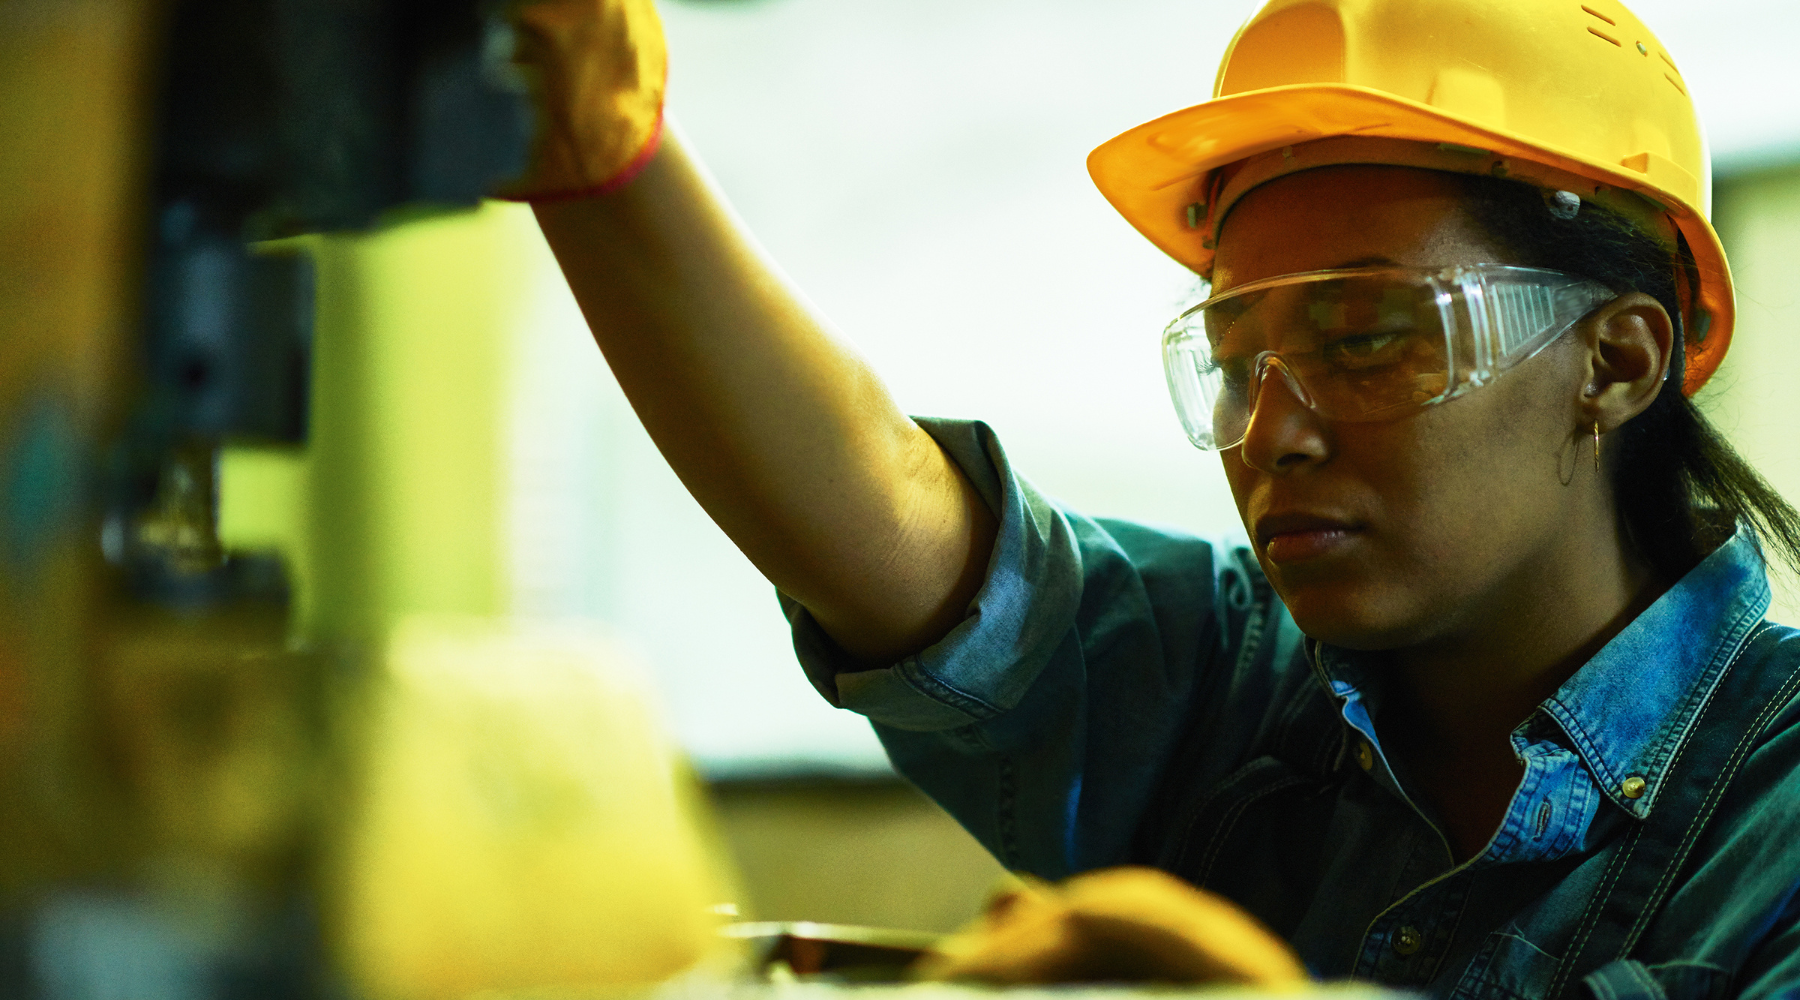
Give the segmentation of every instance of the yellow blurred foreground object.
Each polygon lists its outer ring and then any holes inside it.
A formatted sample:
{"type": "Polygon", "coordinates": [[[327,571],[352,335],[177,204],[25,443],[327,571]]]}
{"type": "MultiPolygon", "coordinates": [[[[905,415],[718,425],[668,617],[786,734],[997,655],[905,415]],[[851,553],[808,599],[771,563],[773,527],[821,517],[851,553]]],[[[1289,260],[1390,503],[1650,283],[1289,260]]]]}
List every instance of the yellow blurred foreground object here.
{"type": "Polygon", "coordinates": [[[983,982],[1001,985],[1088,982],[1234,983],[1270,988],[1294,988],[1308,981],[1304,970],[1287,945],[1236,905],[1161,871],[1147,868],[1122,867],[1089,872],[1056,885],[1031,884],[996,897],[985,914],[968,928],[937,944],[913,969],[920,978],[983,982]]]}
{"type": "MultiPolygon", "coordinates": [[[[728,983],[697,977],[685,977],[660,988],[636,994],[633,1000],[1220,1000],[1262,997],[1309,998],[1313,1000],[1416,1000],[1417,994],[1388,990],[1370,984],[1347,981],[1316,983],[1299,981],[1283,986],[1246,986],[1241,984],[1202,986],[1103,984],[1011,987],[1000,993],[990,986],[939,982],[897,985],[832,982],[828,980],[772,981],[764,984],[728,983]]],[[[522,994],[515,1000],[568,1000],[597,994],[522,994]]]]}
{"type": "MultiPolygon", "coordinates": [[[[132,833],[154,876],[167,868],[191,884],[199,872],[208,872],[204,883],[271,897],[303,854],[312,829],[309,815],[320,789],[319,659],[286,646],[287,620],[282,608],[266,603],[242,602],[200,614],[149,607],[122,607],[111,616],[95,667],[101,701],[97,707],[132,805],[132,833]]],[[[176,896],[192,895],[200,885],[158,885],[176,896]]]]}
{"type": "Polygon", "coordinates": [[[1136,228],[1172,257],[1202,275],[1210,275],[1218,230],[1237,195],[1284,172],[1342,163],[1382,163],[1512,178],[1615,210],[1674,248],[1678,231],[1694,255],[1684,388],[1691,396],[1717,367],[1731,338],[1735,309],[1731,277],[1720,240],[1710,223],[1711,160],[1686,84],[1666,48],[1617,0],[1512,0],[1271,0],[1242,28],[1226,52],[1210,100],[1132,129],[1100,146],[1088,158],[1089,171],[1105,196],[1136,228]],[[1327,150],[1301,148],[1322,141],[1338,144],[1327,150]]]}
{"type": "Polygon", "coordinates": [[[698,790],[654,720],[647,689],[617,646],[592,632],[539,632],[469,619],[417,619],[399,626],[387,648],[384,675],[373,695],[357,810],[348,820],[334,877],[339,895],[332,932],[352,980],[373,1000],[461,997],[480,991],[656,982],[683,970],[725,944],[714,908],[731,899],[722,865],[699,824],[698,790]]]}

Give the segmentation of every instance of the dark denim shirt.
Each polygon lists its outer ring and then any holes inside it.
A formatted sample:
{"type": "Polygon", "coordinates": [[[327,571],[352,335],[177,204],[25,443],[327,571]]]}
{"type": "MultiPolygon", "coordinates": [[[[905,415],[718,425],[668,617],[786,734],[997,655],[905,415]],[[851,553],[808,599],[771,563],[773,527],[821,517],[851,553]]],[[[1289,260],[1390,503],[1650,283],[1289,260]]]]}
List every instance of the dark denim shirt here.
{"type": "MultiPolygon", "coordinates": [[[[992,431],[978,422],[920,421],[961,466],[1002,521],[985,582],[963,622],[939,643],[884,670],[856,668],[796,603],[783,599],[810,680],[833,704],[868,715],[897,769],[938,801],[1007,866],[1051,879],[1118,863],[1155,864],[1235,900],[1288,940],[1311,971],[1445,996],[1540,997],[1604,873],[1588,860],[1657,809],[1665,777],[1727,659],[1753,634],[1782,641],[1766,660],[1785,670],[1800,657],[1785,628],[1761,622],[1770,595],[1755,537],[1743,531],[1714,552],[1606,646],[1511,735],[1525,774],[1493,839],[1477,857],[1457,865],[1439,823],[1413,799],[1377,737],[1383,674],[1371,657],[1308,642],[1273,594],[1248,547],[1139,524],[1083,517],[1050,501],[1013,473],[992,431]]],[[[1748,744],[1752,749],[1634,953],[1634,985],[1612,995],[1700,997],[1800,995],[1800,900],[1800,707],[1784,701],[1748,744]]],[[[1747,721],[1763,706],[1725,706],[1747,721]]]]}

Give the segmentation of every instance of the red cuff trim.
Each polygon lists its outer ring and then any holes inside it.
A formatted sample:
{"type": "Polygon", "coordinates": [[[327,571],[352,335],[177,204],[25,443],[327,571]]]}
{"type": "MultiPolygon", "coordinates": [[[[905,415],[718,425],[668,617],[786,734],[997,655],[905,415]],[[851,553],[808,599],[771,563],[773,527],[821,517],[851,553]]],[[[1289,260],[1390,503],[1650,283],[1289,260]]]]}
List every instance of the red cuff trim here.
{"type": "Polygon", "coordinates": [[[665,111],[660,107],[650,137],[632,160],[614,176],[599,184],[583,188],[517,196],[501,196],[502,200],[534,204],[554,203],[580,200],[608,195],[622,189],[638,176],[652,161],[659,150],[664,132],[665,111]]]}

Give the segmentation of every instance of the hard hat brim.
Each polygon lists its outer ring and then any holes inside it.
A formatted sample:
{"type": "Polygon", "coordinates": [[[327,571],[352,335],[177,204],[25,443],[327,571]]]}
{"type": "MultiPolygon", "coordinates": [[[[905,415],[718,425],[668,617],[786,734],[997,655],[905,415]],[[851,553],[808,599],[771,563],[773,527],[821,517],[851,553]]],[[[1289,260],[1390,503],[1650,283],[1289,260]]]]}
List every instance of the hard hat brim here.
{"type": "Polygon", "coordinates": [[[1710,195],[1700,180],[1663,158],[1647,155],[1630,164],[1601,164],[1567,150],[1552,148],[1403,97],[1370,88],[1344,84],[1297,84],[1238,93],[1181,110],[1128,130],[1095,149],[1088,158],[1088,171],[1103,195],[1140,233],[1178,262],[1200,274],[1210,274],[1214,252],[1198,214],[1204,214],[1212,171],[1258,154],[1319,139],[1348,135],[1428,142],[1480,150],[1635,193],[1662,208],[1687,240],[1700,278],[1694,297],[1707,318],[1703,329],[1688,330],[1683,388],[1691,396],[1717,367],[1729,344],[1735,316],[1728,264],[1718,236],[1705,217],[1710,195]]]}

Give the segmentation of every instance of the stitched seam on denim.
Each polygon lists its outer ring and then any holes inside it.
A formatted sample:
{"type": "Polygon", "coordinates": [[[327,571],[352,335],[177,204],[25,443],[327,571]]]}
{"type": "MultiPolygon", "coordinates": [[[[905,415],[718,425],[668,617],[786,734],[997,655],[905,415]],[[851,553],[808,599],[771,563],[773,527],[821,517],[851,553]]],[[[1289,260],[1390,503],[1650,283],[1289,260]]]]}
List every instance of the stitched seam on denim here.
{"type": "MultiPolygon", "coordinates": [[[[1283,706],[1273,726],[1273,742],[1278,759],[1288,759],[1291,755],[1292,744],[1300,738],[1295,731],[1305,718],[1314,698],[1320,694],[1309,684],[1303,684],[1283,706]]],[[[1318,773],[1326,750],[1315,745],[1309,763],[1311,772],[1318,773]]],[[[1332,734],[1328,730],[1326,740],[1327,745],[1332,734]]]]}
{"type": "Polygon", "coordinates": [[[1597,1000],[1619,1000],[1619,994],[1614,990],[1613,985],[1608,978],[1596,975],[1588,977],[1585,981],[1597,1000]]]}
{"type": "MultiPolygon", "coordinates": [[[[1731,659],[1720,673],[1720,682],[1739,661],[1745,651],[1756,638],[1773,627],[1771,623],[1764,621],[1750,631],[1734,650],[1731,659]]],[[[1740,740],[1739,748],[1734,748],[1732,756],[1728,759],[1726,767],[1730,767],[1744,741],[1753,739],[1760,734],[1760,727],[1767,725],[1767,718],[1773,702],[1765,704],[1758,716],[1758,720],[1745,734],[1740,740]]],[[[1684,741],[1668,764],[1671,769],[1678,764],[1690,741],[1684,741]]],[[[1713,692],[1709,692],[1707,701],[1695,715],[1696,719],[1711,707],[1711,697],[1713,692]]],[[[1783,683],[1783,690],[1791,682],[1791,678],[1783,683]]],[[[1717,791],[1717,782],[1709,792],[1709,798],[1712,791],[1717,791]]],[[[1715,684],[1714,691],[1719,686],[1715,684]]]]}
{"type": "Polygon", "coordinates": [[[1298,724],[1314,706],[1316,699],[1325,698],[1325,717],[1329,720],[1321,738],[1314,744],[1310,769],[1315,775],[1335,775],[1341,768],[1347,752],[1348,741],[1347,736],[1348,726],[1329,696],[1319,691],[1310,684],[1303,684],[1294,702],[1293,719],[1287,724],[1290,729],[1298,724]]]}
{"type": "Polygon", "coordinates": [[[1642,825],[1633,827],[1625,836],[1619,850],[1603,875],[1601,883],[1590,898],[1577,925],[1576,938],[1570,942],[1556,971],[1547,994],[1550,1000],[1557,1000],[1562,994],[1575,964],[1598,921],[1598,911],[1610,897],[1611,889],[1626,868],[1643,831],[1642,825]]]}
{"type": "MultiPolygon", "coordinates": [[[[1645,769],[1666,776],[1675,767],[1689,742],[1687,737],[1712,701],[1715,693],[1725,677],[1749,643],[1767,627],[1767,622],[1758,623],[1761,616],[1754,602],[1745,607],[1727,631],[1728,641],[1719,645],[1706,671],[1712,675],[1709,683],[1691,689],[1673,716],[1686,720],[1678,731],[1670,733],[1651,754],[1645,769]],[[1697,700],[1699,704],[1690,711],[1690,707],[1697,700]]],[[[1643,808],[1646,815],[1660,796],[1660,783],[1652,790],[1643,808]]]]}
{"type": "MultiPolygon", "coordinates": [[[[1190,854],[1195,832],[1201,819],[1212,805],[1221,798],[1226,789],[1221,788],[1207,797],[1186,816],[1186,823],[1181,835],[1180,847],[1173,861],[1173,868],[1178,872],[1186,870],[1186,863],[1190,854]]],[[[1196,885],[1200,881],[1195,879],[1196,885]]]]}
{"type": "Polygon", "coordinates": [[[1298,777],[1284,779],[1234,803],[1212,838],[1197,884],[1204,886],[1210,877],[1210,871],[1225,840],[1251,805],[1277,792],[1308,783],[1307,779],[1298,777]]]}
{"type": "MultiPolygon", "coordinates": [[[[1472,883],[1472,872],[1466,869],[1463,874],[1464,882],[1455,898],[1455,917],[1450,926],[1447,937],[1441,939],[1454,942],[1462,920],[1467,911],[1467,903],[1472,883]]],[[[1428,983],[1435,980],[1444,962],[1449,956],[1449,949],[1444,949],[1431,964],[1423,980],[1428,983]]]]}
{"type": "MultiPolygon", "coordinates": [[[[1552,698],[1562,711],[1554,718],[1576,744],[1590,768],[1600,773],[1600,785],[1609,790],[1617,787],[1621,778],[1611,770],[1611,764],[1600,751],[1598,741],[1582,726],[1578,717],[1558,700],[1552,698]]],[[[1715,667],[1721,658],[1733,659],[1750,637],[1746,632],[1727,655],[1725,644],[1721,644],[1707,668],[1707,673],[1716,673],[1707,684],[1697,685],[1689,692],[1677,714],[1687,711],[1687,703],[1698,697],[1710,698],[1723,672],[1715,667]]],[[[1728,636],[1741,628],[1744,619],[1753,615],[1753,603],[1742,612],[1727,631],[1728,636]]],[[[1688,722],[1679,732],[1684,738],[1699,712],[1688,715],[1688,722]]],[[[1643,807],[1646,812],[1658,796],[1660,781],[1643,807]]],[[[1666,752],[1659,748],[1652,757],[1666,752]]]]}
{"type": "Polygon", "coordinates": [[[1324,693],[1335,702],[1340,698],[1333,689],[1330,678],[1323,668],[1320,650],[1322,644],[1307,636],[1301,641],[1311,674],[1324,693]]]}
{"type": "MultiPolygon", "coordinates": [[[[1746,729],[1717,776],[1713,777],[1701,809],[1686,831],[1669,867],[1665,869],[1653,890],[1646,912],[1658,901],[1702,829],[1710,819],[1724,793],[1726,786],[1740,766],[1747,747],[1761,735],[1778,703],[1785,701],[1779,694],[1788,690],[1797,678],[1791,675],[1778,690],[1778,697],[1766,702],[1751,725],[1746,729]]],[[[1721,676],[1736,666],[1744,650],[1769,627],[1766,622],[1751,632],[1737,649],[1721,676]]],[[[1641,915],[1628,938],[1627,946],[1634,943],[1648,919],[1641,915]]],[[[1686,748],[1685,742],[1671,762],[1671,769],[1678,763],[1686,748]]],[[[1711,708],[1710,700],[1701,712],[1711,708]]]]}
{"type": "Polygon", "coordinates": [[[1339,718],[1319,745],[1314,757],[1314,771],[1321,774],[1334,775],[1340,771],[1347,746],[1346,727],[1339,718]]]}
{"type": "Polygon", "coordinates": [[[1498,1000],[1542,1000],[1542,998],[1529,997],[1516,991],[1507,988],[1496,983],[1487,983],[1483,990],[1474,994],[1477,998],[1498,998],[1498,1000]]]}
{"type": "Polygon", "coordinates": [[[1697,968],[1716,973],[1725,973],[1729,971],[1727,968],[1716,963],[1695,959],[1673,959],[1668,961],[1655,963],[1654,965],[1645,965],[1650,970],[1692,968],[1697,968]]]}
{"type": "Polygon", "coordinates": [[[1641,963],[1632,960],[1620,959],[1584,978],[1584,982],[1600,1000],[1628,997],[1650,999],[1668,997],[1660,984],[1641,963]],[[1628,979],[1629,992],[1619,990],[1615,982],[1620,979],[1628,979]],[[1616,967],[1615,971],[1610,973],[1606,971],[1610,967],[1616,967]]]}
{"type": "Polygon", "coordinates": [[[1193,879],[1196,885],[1206,885],[1206,881],[1213,873],[1213,863],[1219,862],[1219,853],[1244,814],[1255,802],[1295,784],[1300,784],[1300,780],[1290,776],[1232,802],[1206,842],[1206,853],[1202,854],[1202,860],[1198,878],[1193,879]]]}
{"type": "Polygon", "coordinates": [[[1377,925],[1399,910],[1403,906],[1415,900],[1434,887],[1460,875],[1466,874],[1473,869],[1474,859],[1470,859],[1438,875],[1415,887],[1377,913],[1370,921],[1365,929],[1362,939],[1364,946],[1362,954],[1366,954],[1368,950],[1368,943],[1377,925]]]}
{"type": "Polygon", "coordinates": [[[1584,761],[1590,769],[1598,772],[1599,784],[1609,787],[1618,783],[1617,776],[1611,771],[1609,763],[1600,752],[1597,742],[1592,738],[1581,724],[1578,718],[1564,708],[1563,717],[1556,720],[1574,742],[1584,761]]]}
{"type": "Polygon", "coordinates": [[[1017,843],[1015,815],[1016,809],[1016,783],[1013,760],[1008,756],[1003,756],[999,758],[998,793],[998,830],[1003,863],[1010,870],[1019,870],[1023,868],[1017,843]]]}
{"type": "Polygon", "coordinates": [[[1303,714],[1308,704],[1311,690],[1303,685],[1294,695],[1285,702],[1280,710],[1273,727],[1274,746],[1280,751],[1286,750],[1295,725],[1303,714]]]}
{"type": "Polygon", "coordinates": [[[1003,710],[982,699],[949,684],[928,671],[917,657],[911,657],[901,662],[896,672],[902,680],[924,697],[963,712],[978,720],[990,719],[1002,714],[1003,710]]]}
{"type": "Polygon", "coordinates": [[[1557,846],[1557,853],[1559,857],[1577,849],[1586,832],[1592,825],[1592,819],[1584,826],[1578,828],[1573,821],[1574,817],[1587,815],[1589,811],[1589,801],[1593,802],[1593,812],[1597,815],[1600,801],[1603,795],[1587,773],[1582,771],[1585,780],[1575,784],[1571,792],[1569,805],[1570,815],[1562,825],[1563,835],[1557,846]]]}
{"type": "MultiPolygon", "coordinates": [[[[1496,984],[1487,984],[1489,988],[1484,990],[1484,983],[1498,959],[1501,949],[1500,940],[1518,941],[1546,958],[1555,958],[1521,934],[1503,929],[1489,933],[1477,954],[1465,968],[1448,1000],[1474,1000],[1489,993],[1508,993],[1496,984]]],[[[1510,920],[1506,926],[1517,926],[1510,920]]]]}
{"type": "MultiPolygon", "coordinates": [[[[1619,956],[1629,955],[1651,920],[1669,883],[1692,847],[1692,844],[1714,812],[1728,782],[1715,780],[1707,794],[1704,807],[1685,832],[1674,858],[1670,858],[1669,867],[1665,867],[1642,911],[1625,936],[1625,945],[1619,956]]],[[[1552,996],[1559,995],[1562,985],[1567,979],[1574,959],[1578,959],[1597,921],[1588,921],[1604,897],[1609,897],[1616,879],[1616,872],[1609,868],[1606,881],[1588,901],[1588,910],[1583,914],[1578,940],[1571,943],[1552,985],[1552,996]]],[[[1734,749],[1720,777],[1732,775],[1740,764],[1742,751],[1768,724],[1769,713],[1782,698],[1767,702],[1752,726],[1734,749]]],[[[1712,696],[1753,640],[1769,627],[1765,622],[1763,628],[1751,628],[1733,650],[1732,657],[1719,672],[1719,676],[1708,692],[1708,702],[1696,714],[1705,714],[1712,704],[1712,696]]],[[[1619,852],[1621,861],[1635,850],[1643,830],[1641,826],[1631,831],[1631,841],[1619,852]]],[[[1684,742],[1674,760],[1669,762],[1670,770],[1679,763],[1679,755],[1688,748],[1684,742]]],[[[1795,676],[1790,676],[1782,685],[1782,692],[1795,682],[1795,676]]],[[[1618,865],[1617,871],[1624,871],[1624,865],[1618,865]]]]}
{"type": "Polygon", "coordinates": [[[1667,996],[1659,983],[1640,962],[1628,961],[1624,968],[1629,975],[1638,982],[1640,989],[1647,995],[1651,997],[1667,996]]]}
{"type": "MultiPolygon", "coordinates": [[[[1201,818],[1207,814],[1215,803],[1223,800],[1235,783],[1228,778],[1225,783],[1200,803],[1187,817],[1187,822],[1182,834],[1181,846],[1173,864],[1177,871],[1185,870],[1188,857],[1193,853],[1191,849],[1196,829],[1200,824],[1201,818]]],[[[1195,878],[1194,883],[1199,884],[1201,879],[1195,878]]]]}
{"type": "MultiPolygon", "coordinates": [[[[1532,815],[1519,816],[1517,823],[1513,821],[1512,810],[1509,806],[1508,812],[1496,834],[1491,853],[1497,856],[1504,856],[1523,840],[1523,831],[1531,825],[1532,815]]],[[[1538,769],[1539,773],[1534,776],[1532,767],[1527,764],[1526,775],[1532,782],[1529,786],[1522,785],[1515,793],[1513,801],[1531,802],[1537,797],[1544,782],[1541,765],[1538,769]]]]}
{"type": "Polygon", "coordinates": [[[1472,1000],[1479,995],[1477,988],[1491,961],[1483,963],[1484,954],[1479,953],[1465,968],[1457,983],[1452,989],[1447,1000],[1472,1000]],[[1481,963],[1479,970],[1477,970],[1477,963],[1481,963]]]}
{"type": "MultiPolygon", "coordinates": [[[[1190,855],[1196,829],[1200,823],[1201,818],[1207,814],[1211,806],[1225,798],[1235,783],[1235,773],[1216,791],[1207,797],[1188,817],[1182,836],[1180,849],[1174,861],[1174,867],[1178,870],[1183,870],[1190,855]]],[[[1307,700],[1309,692],[1304,689],[1286,705],[1281,714],[1281,719],[1286,720],[1289,716],[1298,714],[1307,700]]],[[[1275,724],[1277,749],[1281,747],[1283,734],[1286,727],[1284,720],[1275,724]]],[[[1205,881],[1196,877],[1196,884],[1205,881]]]]}
{"type": "MultiPolygon", "coordinates": [[[[1653,976],[1661,970],[1673,970],[1678,972],[1688,970],[1699,970],[1707,975],[1706,988],[1699,996],[1708,997],[1735,996],[1739,991],[1733,989],[1734,971],[1714,963],[1696,959],[1675,959],[1668,961],[1645,965],[1653,976]]],[[[1692,993],[1683,993],[1684,998],[1691,997],[1692,993]]]]}
{"type": "MultiPolygon", "coordinates": [[[[1800,671],[1795,671],[1785,680],[1774,696],[1767,700],[1751,725],[1746,730],[1719,775],[1713,779],[1701,811],[1689,826],[1677,851],[1656,885],[1644,910],[1632,927],[1620,956],[1627,954],[1640,938],[1689,853],[1725,796],[1728,786],[1773,717],[1793,696],[1796,684],[1800,682],[1800,671]]],[[[1739,647],[1739,654],[1771,626],[1765,622],[1739,647]]]]}
{"type": "MultiPolygon", "coordinates": [[[[1336,696],[1323,683],[1307,682],[1302,684],[1282,709],[1273,726],[1274,744],[1285,755],[1291,741],[1295,740],[1294,729],[1305,716],[1316,698],[1324,698],[1329,708],[1325,713],[1334,723],[1321,741],[1314,745],[1309,769],[1316,774],[1332,774],[1340,770],[1348,747],[1344,722],[1336,696]]],[[[1303,650],[1303,655],[1307,655],[1309,671],[1317,682],[1322,680],[1312,656],[1303,650]]]]}
{"type": "MultiPolygon", "coordinates": [[[[1267,593],[1257,593],[1251,605],[1249,617],[1242,634],[1236,670],[1241,673],[1249,668],[1260,651],[1262,639],[1273,614],[1273,602],[1267,593]]],[[[1252,591],[1256,594],[1256,588],[1252,587],[1252,591]]]]}
{"type": "Polygon", "coordinates": [[[945,731],[946,738],[960,742],[965,749],[977,753],[992,753],[997,749],[989,740],[985,729],[980,721],[976,721],[945,731]]]}
{"type": "Polygon", "coordinates": [[[1545,958],[1553,960],[1556,957],[1522,934],[1515,932],[1502,931],[1493,932],[1497,936],[1520,942],[1545,958]]]}

